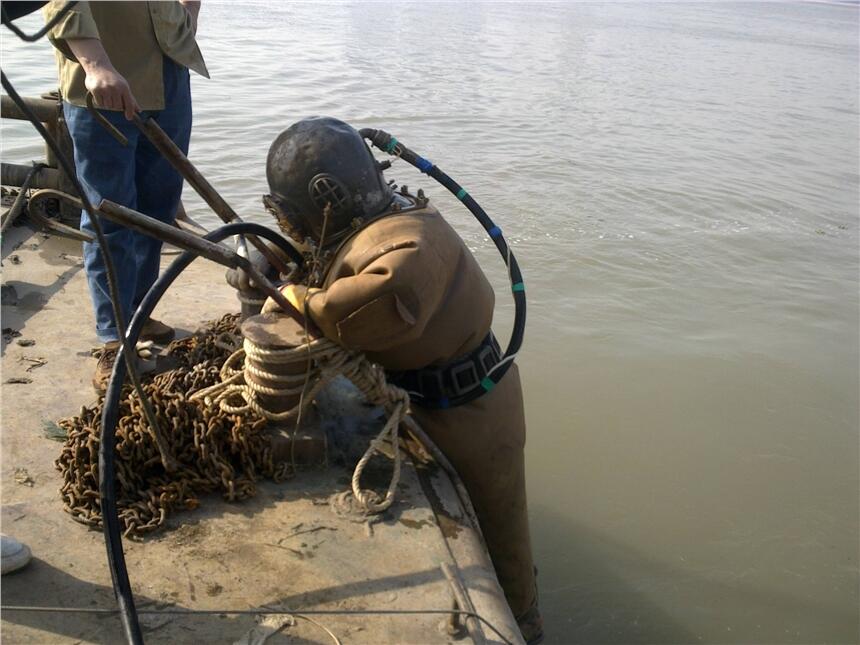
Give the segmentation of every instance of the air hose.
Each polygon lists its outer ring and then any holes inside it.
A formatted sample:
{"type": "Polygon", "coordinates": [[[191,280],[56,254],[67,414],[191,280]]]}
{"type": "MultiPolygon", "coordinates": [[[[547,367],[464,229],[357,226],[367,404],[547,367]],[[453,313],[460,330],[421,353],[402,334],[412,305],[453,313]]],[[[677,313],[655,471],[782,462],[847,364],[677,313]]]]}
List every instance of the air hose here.
{"type": "MultiPolygon", "coordinates": [[[[100,430],[99,463],[99,485],[104,534],[108,555],[108,563],[127,641],[133,645],[141,645],[143,641],[124,556],[116,498],[115,453],[116,437],[115,433],[119,414],[119,401],[126,374],[126,364],[123,357],[124,346],[135,348],[143,326],[167,290],[179,276],[198,256],[190,251],[185,251],[174,260],[151,287],[135,312],[126,333],[126,344],[120,348],[106,392],[103,407],[100,430]]],[[[270,241],[295,261],[302,262],[302,257],[282,236],[268,228],[258,224],[244,222],[225,225],[207,234],[204,238],[216,243],[234,235],[256,235],[270,241]]]]}
{"type": "MultiPolygon", "coordinates": [[[[4,73],[0,73],[3,87],[18,107],[22,110],[53,152],[66,175],[73,183],[86,211],[90,215],[104,258],[115,321],[121,337],[121,348],[128,346],[130,336],[122,333],[126,328],[122,313],[117,303],[119,302],[115,269],[112,257],[104,237],[100,223],[76,176],[70,163],[54,139],[23,101],[6,77],[4,73]]],[[[124,575],[126,591],[128,589],[128,580],[120,544],[119,548],[120,568],[115,568],[116,551],[112,548],[106,532],[106,541],[109,563],[127,640],[135,645],[142,643],[142,637],[130,593],[123,595],[120,591],[122,585],[117,585],[118,571],[124,575]]],[[[139,395],[144,412],[148,419],[153,419],[151,407],[142,389],[138,375],[133,372],[131,376],[135,388],[139,395]]],[[[110,521],[114,523],[114,530],[118,532],[118,519],[114,500],[113,508],[114,516],[106,515],[105,527],[106,531],[110,521]]],[[[126,366],[123,360],[117,360],[115,367],[120,364],[124,381],[126,366]]],[[[145,318],[139,322],[134,338],[135,345],[145,318]]],[[[113,476],[112,457],[108,465],[113,476]]],[[[114,445],[114,438],[111,434],[110,443],[114,445]]],[[[150,421],[151,427],[157,427],[156,423],[150,421]]],[[[121,350],[117,358],[124,356],[121,350]]],[[[102,463],[100,454],[100,468],[102,463]]]]}
{"type": "Polygon", "coordinates": [[[513,329],[509,343],[499,363],[491,369],[485,378],[472,388],[459,396],[447,399],[444,405],[439,401],[425,399],[416,393],[410,392],[410,396],[424,407],[452,407],[467,403],[492,390],[500,381],[512,364],[521,346],[524,334],[526,317],[526,300],[523,279],[517,262],[500,229],[467,191],[429,160],[420,156],[383,130],[366,128],[359,130],[360,134],[378,148],[391,155],[403,159],[423,173],[433,178],[457,197],[475,217],[487,232],[501,255],[507,267],[515,306],[515,315],[513,329]]]}
{"type": "MultiPolygon", "coordinates": [[[[24,114],[46,143],[55,156],[66,177],[72,182],[84,208],[90,217],[101,249],[103,253],[112,308],[122,347],[128,346],[125,333],[125,323],[119,303],[118,291],[115,266],[99,220],[76,175],[74,168],[54,137],[48,131],[22,99],[4,73],[0,72],[0,82],[12,100],[24,114]]],[[[30,42],[36,41],[61,20],[77,2],[73,1],[66,3],[54,18],[42,30],[32,35],[25,34],[11,23],[12,16],[7,14],[5,4],[3,8],[3,24],[24,40],[30,42]]],[[[143,642],[136,614],[131,621],[126,620],[125,614],[124,599],[117,593],[118,602],[123,613],[123,623],[128,641],[135,644],[143,642]]],[[[131,365],[131,377],[147,418],[152,419],[151,407],[145,395],[133,365],[131,365]]],[[[116,578],[112,564],[111,549],[108,545],[108,554],[116,594],[117,591],[116,578]]],[[[126,586],[128,581],[123,559],[122,563],[126,586]]],[[[139,335],[143,322],[140,321],[135,338],[139,335]]],[[[114,520],[118,527],[118,518],[115,513],[116,508],[114,503],[114,520]]],[[[124,379],[126,366],[123,362],[122,369],[124,379]]],[[[122,561],[122,554],[120,545],[120,558],[122,561]]],[[[149,425],[156,426],[151,420],[149,425]]],[[[132,600],[131,611],[134,611],[132,600]]],[[[40,3],[27,3],[31,5],[40,3]]]]}

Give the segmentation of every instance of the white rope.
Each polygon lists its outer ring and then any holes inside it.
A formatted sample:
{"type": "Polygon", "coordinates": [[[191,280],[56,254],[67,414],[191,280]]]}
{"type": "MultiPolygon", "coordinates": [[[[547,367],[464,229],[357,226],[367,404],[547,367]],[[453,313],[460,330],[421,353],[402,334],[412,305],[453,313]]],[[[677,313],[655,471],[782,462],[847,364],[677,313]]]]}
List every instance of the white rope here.
{"type": "Polygon", "coordinates": [[[385,409],[388,419],[355,467],[351,481],[351,493],[363,512],[370,514],[381,513],[393,504],[401,470],[401,457],[399,443],[399,427],[409,413],[410,398],[406,391],[388,383],[381,367],[367,360],[363,354],[348,351],[328,339],[311,339],[296,348],[263,348],[246,338],[241,349],[234,352],[224,363],[220,373],[222,382],[197,392],[189,398],[195,400],[201,399],[209,406],[218,406],[224,411],[231,414],[252,411],[271,421],[281,422],[293,419],[303,412],[321,390],[338,375],[344,375],[364,394],[368,401],[385,409]],[[313,384],[293,409],[281,412],[271,412],[259,401],[259,395],[273,397],[302,395],[309,379],[307,373],[282,375],[269,372],[254,365],[251,361],[265,365],[283,365],[308,361],[313,384]],[[385,445],[391,445],[394,463],[391,480],[384,496],[361,487],[361,476],[367,464],[375,453],[386,455],[385,445]],[[279,384],[277,387],[262,385],[258,380],[279,384]]]}

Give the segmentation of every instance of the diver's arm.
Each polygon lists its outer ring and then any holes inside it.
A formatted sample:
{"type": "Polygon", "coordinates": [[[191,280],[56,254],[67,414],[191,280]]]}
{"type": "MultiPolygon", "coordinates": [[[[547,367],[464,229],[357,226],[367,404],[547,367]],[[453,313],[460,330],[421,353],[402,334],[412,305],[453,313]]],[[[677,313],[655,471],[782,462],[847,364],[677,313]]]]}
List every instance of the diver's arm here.
{"type": "Polygon", "coordinates": [[[448,282],[445,276],[448,271],[435,266],[440,260],[433,251],[424,251],[414,246],[394,249],[383,254],[355,274],[336,279],[325,289],[311,292],[307,298],[305,308],[309,316],[327,337],[348,348],[366,351],[382,351],[421,337],[443,298],[448,282]]]}

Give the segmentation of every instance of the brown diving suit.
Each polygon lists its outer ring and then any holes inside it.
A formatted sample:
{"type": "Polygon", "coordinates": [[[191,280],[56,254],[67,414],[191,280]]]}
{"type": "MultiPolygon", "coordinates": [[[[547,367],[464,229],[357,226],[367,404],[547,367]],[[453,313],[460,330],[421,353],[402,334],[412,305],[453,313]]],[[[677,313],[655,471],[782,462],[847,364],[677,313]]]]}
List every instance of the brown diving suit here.
{"type": "MultiPolygon", "coordinates": [[[[391,371],[410,370],[451,362],[476,348],[490,331],[494,304],[494,291],[470,252],[455,231],[431,205],[420,209],[392,213],[372,222],[341,245],[330,264],[320,292],[312,292],[306,302],[307,311],[326,336],[347,348],[362,350],[371,359],[391,371]]],[[[413,416],[457,469],[472,499],[497,575],[515,618],[524,614],[537,600],[527,514],[524,462],[525,424],[521,385],[515,364],[494,389],[468,404],[446,409],[430,409],[412,405],[413,416]]]]}

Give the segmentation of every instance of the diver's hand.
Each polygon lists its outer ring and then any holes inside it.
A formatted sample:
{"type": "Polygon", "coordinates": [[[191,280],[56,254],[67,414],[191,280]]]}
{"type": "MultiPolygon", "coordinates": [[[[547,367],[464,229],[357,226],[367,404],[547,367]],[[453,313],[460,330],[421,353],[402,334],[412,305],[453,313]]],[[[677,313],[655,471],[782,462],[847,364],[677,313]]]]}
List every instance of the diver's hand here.
{"type": "MultiPolygon", "coordinates": [[[[279,289],[289,303],[290,302],[300,313],[305,314],[305,304],[308,298],[321,290],[317,288],[309,288],[300,284],[287,284],[279,289]]],[[[278,312],[282,312],[280,307],[270,296],[265,302],[262,309],[262,313],[278,312]]]]}
{"type": "MultiPolygon", "coordinates": [[[[285,275],[280,274],[278,270],[272,266],[260,250],[252,245],[247,245],[247,259],[260,274],[277,284],[290,279],[292,273],[285,275]]],[[[252,280],[245,270],[237,268],[231,268],[226,271],[226,278],[229,285],[235,289],[242,291],[259,291],[260,287],[252,280]]],[[[279,248],[267,240],[262,240],[266,247],[287,266],[292,267],[292,259],[279,248]]],[[[237,243],[236,249],[237,253],[241,247],[237,243]]]]}

